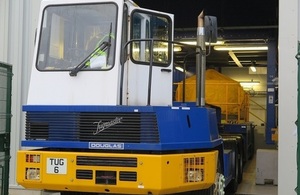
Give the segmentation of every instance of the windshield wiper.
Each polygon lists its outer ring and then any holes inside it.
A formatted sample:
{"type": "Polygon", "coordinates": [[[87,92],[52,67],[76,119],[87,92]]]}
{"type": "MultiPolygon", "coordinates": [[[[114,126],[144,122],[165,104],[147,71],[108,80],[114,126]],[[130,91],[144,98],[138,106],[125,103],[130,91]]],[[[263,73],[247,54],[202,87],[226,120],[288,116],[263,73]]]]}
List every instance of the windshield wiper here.
{"type": "Polygon", "coordinates": [[[107,54],[106,58],[108,63],[109,56],[110,54],[111,40],[112,36],[114,38],[112,34],[112,23],[110,23],[110,31],[108,35],[108,41],[104,42],[103,42],[90,53],[86,58],[73,69],[70,71],[69,75],[72,76],[77,76],[77,73],[81,70],[87,66],[87,62],[93,57],[100,51],[104,52],[105,51],[107,50],[107,54]]]}
{"type": "Polygon", "coordinates": [[[94,49],[93,52],[92,52],[80,63],[73,69],[70,71],[69,75],[72,76],[77,76],[77,73],[81,70],[86,67],[86,63],[93,57],[95,56],[98,51],[103,51],[107,50],[110,46],[110,43],[108,42],[102,42],[99,46],[94,49]]]}

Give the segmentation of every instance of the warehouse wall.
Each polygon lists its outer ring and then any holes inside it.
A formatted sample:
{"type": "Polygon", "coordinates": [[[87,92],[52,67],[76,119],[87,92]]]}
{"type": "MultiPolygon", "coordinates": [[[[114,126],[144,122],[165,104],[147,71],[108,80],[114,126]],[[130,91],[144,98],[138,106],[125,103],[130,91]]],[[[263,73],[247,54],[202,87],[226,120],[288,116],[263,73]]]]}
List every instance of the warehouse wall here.
{"type": "Polygon", "coordinates": [[[16,0],[0,0],[0,61],[13,65],[13,69],[12,98],[12,112],[11,137],[11,152],[10,175],[10,186],[16,186],[16,151],[19,149],[21,137],[25,136],[20,133],[24,127],[24,117],[21,111],[22,104],[26,102],[27,91],[28,87],[28,81],[30,73],[32,61],[34,41],[35,31],[37,24],[40,2],[37,0],[28,0],[24,1],[16,0]]]}
{"type": "Polygon", "coordinates": [[[297,138],[295,121],[297,120],[297,62],[295,56],[297,53],[297,40],[300,40],[299,33],[299,11],[300,9],[298,0],[293,0],[287,1],[283,0],[279,0],[279,159],[279,169],[278,176],[279,178],[278,195],[285,194],[292,195],[297,193],[293,190],[296,188],[297,180],[296,151],[297,138]]]}
{"type": "Polygon", "coordinates": [[[0,1],[0,26],[2,30],[0,30],[0,61],[4,61],[2,62],[8,61],[6,60],[7,52],[7,42],[8,24],[8,15],[6,12],[7,9],[8,11],[8,1],[0,1]]]}

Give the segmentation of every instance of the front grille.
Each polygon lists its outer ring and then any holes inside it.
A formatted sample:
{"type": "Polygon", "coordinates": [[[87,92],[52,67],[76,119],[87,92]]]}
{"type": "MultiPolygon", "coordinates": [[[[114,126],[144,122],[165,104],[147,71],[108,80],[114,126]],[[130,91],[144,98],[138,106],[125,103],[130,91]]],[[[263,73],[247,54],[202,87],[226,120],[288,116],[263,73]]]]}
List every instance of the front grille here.
{"type": "Polygon", "coordinates": [[[88,166],[104,166],[121,167],[137,167],[137,159],[135,158],[114,157],[101,157],[83,156],[77,156],[76,163],[77,161],[77,165],[88,166]]]}
{"type": "Polygon", "coordinates": [[[90,180],[93,179],[93,171],[91,170],[76,170],[76,179],[86,179],[90,180]]]}
{"type": "Polygon", "coordinates": [[[119,176],[119,180],[122,181],[137,181],[137,173],[135,172],[124,171],[120,171],[119,176]]]}
{"type": "Polygon", "coordinates": [[[139,142],[153,143],[158,142],[158,130],[156,118],[155,114],[127,113],[107,113],[103,114],[95,113],[81,113],[80,118],[80,125],[79,123],[80,133],[79,131],[80,140],[85,141],[111,142],[122,142],[141,143],[139,142]]]}
{"type": "Polygon", "coordinates": [[[50,140],[54,141],[71,140],[78,140],[77,124],[78,118],[78,114],[74,113],[62,112],[26,112],[26,121],[25,140],[50,140]]]}
{"type": "Polygon", "coordinates": [[[39,140],[62,141],[72,141],[95,142],[105,142],[138,143],[159,143],[159,137],[157,121],[155,113],[126,113],[128,112],[118,113],[107,112],[103,113],[93,112],[94,113],[86,112],[81,112],[77,113],[73,112],[35,112],[31,111],[26,113],[26,123],[25,140],[39,140]]]}
{"type": "Polygon", "coordinates": [[[25,134],[26,138],[30,137],[32,139],[44,139],[49,137],[48,132],[49,134],[49,128],[48,123],[40,122],[31,122],[33,123],[29,123],[26,127],[28,129],[25,134]]]}

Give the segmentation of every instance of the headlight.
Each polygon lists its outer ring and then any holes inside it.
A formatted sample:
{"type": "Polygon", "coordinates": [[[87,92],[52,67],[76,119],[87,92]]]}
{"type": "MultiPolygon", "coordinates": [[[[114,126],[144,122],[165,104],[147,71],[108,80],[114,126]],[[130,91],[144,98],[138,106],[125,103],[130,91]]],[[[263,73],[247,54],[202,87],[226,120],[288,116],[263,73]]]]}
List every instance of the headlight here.
{"type": "Polygon", "coordinates": [[[38,168],[26,168],[26,179],[29,180],[40,180],[40,169],[38,168]]]}
{"type": "Polygon", "coordinates": [[[188,176],[187,174],[188,178],[188,181],[191,182],[198,182],[203,180],[203,178],[202,174],[200,170],[196,170],[192,171],[188,171],[188,176]]]}

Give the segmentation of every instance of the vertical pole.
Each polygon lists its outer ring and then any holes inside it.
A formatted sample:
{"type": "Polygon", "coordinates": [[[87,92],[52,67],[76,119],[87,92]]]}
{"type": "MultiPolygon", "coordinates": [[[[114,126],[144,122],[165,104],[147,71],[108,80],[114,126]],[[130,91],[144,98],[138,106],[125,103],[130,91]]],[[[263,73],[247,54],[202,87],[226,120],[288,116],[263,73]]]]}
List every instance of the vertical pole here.
{"type": "Polygon", "coordinates": [[[152,39],[151,38],[149,51],[150,57],[149,73],[148,80],[148,91],[147,102],[147,106],[150,106],[151,104],[151,96],[152,80],[153,64],[153,50],[154,40],[152,39]]]}
{"type": "Polygon", "coordinates": [[[199,53],[196,57],[196,73],[197,77],[196,84],[196,105],[199,106],[205,106],[205,77],[206,65],[206,61],[205,54],[206,56],[205,39],[204,19],[204,12],[202,11],[198,17],[197,37],[197,45],[201,47],[196,49],[197,53],[199,53]]]}

